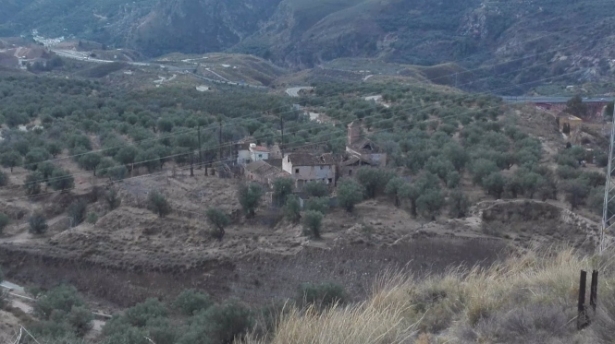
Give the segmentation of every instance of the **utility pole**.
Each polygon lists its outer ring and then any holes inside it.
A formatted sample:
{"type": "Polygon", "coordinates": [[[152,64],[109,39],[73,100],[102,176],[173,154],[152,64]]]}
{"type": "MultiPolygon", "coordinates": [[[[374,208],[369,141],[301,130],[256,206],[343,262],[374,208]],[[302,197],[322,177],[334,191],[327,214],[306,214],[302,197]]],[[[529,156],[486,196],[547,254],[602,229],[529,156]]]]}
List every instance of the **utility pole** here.
{"type": "Polygon", "coordinates": [[[282,157],[283,160],[284,158],[284,125],[283,114],[280,114],[280,118],[281,134],[281,138],[280,149],[282,157]]]}
{"type": "Polygon", "coordinates": [[[198,126],[198,136],[199,154],[199,168],[201,168],[203,163],[202,148],[201,140],[201,136],[200,123],[198,126]]]}
{"type": "Polygon", "coordinates": [[[610,143],[606,179],[605,192],[603,202],[603,215],[600,234],[600,246],[599,248],[601,255],[605,248],[605,236],[615,225],[613,222],[615,214],[609,206],[615,199],[615,182],[612,177],[615,172],[615,165],[613,161],[615,152],[615,107],[614,105],[613,114],[613,119],[610,138],[610,143]]]}
{"type": "Polygon", "coordinates": [[[219,146],[218,159],[220,163],[222,160],[222,119],[219,115],[218,117],[219,127],[219,146]]]}

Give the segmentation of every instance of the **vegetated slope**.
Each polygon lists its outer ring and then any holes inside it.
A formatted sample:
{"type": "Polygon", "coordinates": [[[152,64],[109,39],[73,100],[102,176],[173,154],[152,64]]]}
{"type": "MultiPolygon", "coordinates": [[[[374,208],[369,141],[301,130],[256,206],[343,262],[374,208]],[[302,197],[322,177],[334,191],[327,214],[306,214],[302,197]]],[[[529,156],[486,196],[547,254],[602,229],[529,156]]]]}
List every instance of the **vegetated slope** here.
{"type": "MultiPolygon", "coordinates": [[[[265,343],[279,344],[287,343],[306,344],[349,343],[375,344],[388,343],[501,343],[505,344],[522,343],[564,343],[601,344],[611,343],[614,327],[615,305],[613,285],[614,272],[609,260],[613,256],[585,257],[570,251],[563,251],[556,254],[528,254],[485,269],[459,270],[426,279],[416,279],[405,275],[377,282],[374,294],[369,300],[361,304],[331,309],[322,312],[312,309],[306,313],[292,309],[284,315],[271,340],[265,343]],[[596,312],[589,310],[592,324],[583,331],[577,331],[577,299],[579,270],[598,269],[600,273],[598,308],[596,312]]],[[[249,339],[248,343],[264,343],[249,339]]]]}
{"type": "Polygon", "coordinates": [[[22,2],[3,0],[2,7],[7,9],[0,18],[0,35],[27,33],[36,27],[46,36],[75,34],[79,37],[137,49],[150,56],[172,52],[199,53],[229,50],[258,55],[281,65],[299,68],[309,67],[340,57],[374,57],[396,62],[426,65],[461,60],[464,67],[508,63],[482,72],[482,76],[499,75],[471,87],[487,89],[512,83],[532,83],[551,76],[563,81],[596,81],[610,78],[614,17],[604,11],[604,2],[557,0],[490,2],[475,0],[437,2],[424,0],[344,1],[318,0],[269,0],[265,1],[243,0],[176,0],[160,2],[145,0],[135,2],[124,0],[111,0],[92,2],[50,1],[22,2]]]}

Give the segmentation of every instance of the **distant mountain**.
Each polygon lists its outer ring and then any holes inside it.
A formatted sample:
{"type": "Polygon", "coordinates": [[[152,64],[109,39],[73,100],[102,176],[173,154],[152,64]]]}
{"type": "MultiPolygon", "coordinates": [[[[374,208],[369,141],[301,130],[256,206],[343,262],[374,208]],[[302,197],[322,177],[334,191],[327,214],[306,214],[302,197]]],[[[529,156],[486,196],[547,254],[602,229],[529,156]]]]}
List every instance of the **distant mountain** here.
{"type": "MultiPolygon", "coordinates": [[[[172,52],[197,53],[224,51],[248,53],[263,57],[285,67],[304,68],[342,57],[370,57],[394,62],[429,65],[458,60],[463,67],[472,67],[499,64],[497,68],[485,71],[483,75],[508,73],[505,81],[524,84],[562,74],[570,80],[593,81],[610,79],[613,70],[615,15],[605,10],[605,1],[553,0],[512,0],[502,1],[460,0],[148,0],[0,0],[0,36],[27,33],[36,28],[46,36],[73,35],[111,45],[136,49],[150,57],[172,52]]],[[[480,87],[497,87],[505,84],[500,79],[480,87]]]]}

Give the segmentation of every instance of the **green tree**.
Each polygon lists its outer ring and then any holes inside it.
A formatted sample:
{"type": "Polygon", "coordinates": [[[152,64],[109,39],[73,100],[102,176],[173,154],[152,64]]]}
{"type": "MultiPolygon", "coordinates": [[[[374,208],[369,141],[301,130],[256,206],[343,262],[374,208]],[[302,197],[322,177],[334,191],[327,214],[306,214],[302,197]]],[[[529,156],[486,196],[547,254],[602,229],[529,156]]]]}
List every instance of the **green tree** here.
{"type": "Polygon", "coordinates": [[[135,158],[135,164],[140,167],[145,167],[148,171],[149,174],[161,168],[160,160],[160,156],[152,150],[140,151],[135,158]]]}
{"type": "Polygon", "coordinates": [[[500,199],[505,189],[506,183],[505,179],[500,172],[493,172],[482,181],[483,186],[488,193],[497,199],[500,199]]]}
{"type": "Polygon", "coordinates": [[[71,221],[71,227],[75,227],[82,223],[85,219],[86,215],[87,205],[84,201],[80,200],[74,200],[68,208],[68,214],[71,221]]]}
{"type": "Polygon", "coordinates": [[[208,220],[213,227],[215,227],[215,231],[213,232],[213,236],[221,240],[225,234],[225,228],[230,224],[230,220],[224,212],[217,208],[211,208],[207,210],[206,215],[208,220]]]}
{"type": "Polygon", "coordinates": [[[312,197],[324,197],[329,195],[329,189],[328,185],[324,183],[314,182],[309,182],[304,185],[303,190],[307,194],[312,197]]]}
{"type": "Polygon", "coordinates": [[[322,214],[326,214],[329,212],[330,204],[330,199],[327,197],[313,197],[309,199],[308,199],[305,204],[305,209],[307,210],[311,210],[321,212],[322,214]]]}
{"type": "Polygon", "coordinates": [[[263,190],[261,186],[255,183],[244,184],[239,185],[238,192],[238,199],[246,217],[250,218],[255,216],[255,212],[259,205],[261,198],[263,194],[263,190]]]}
{"type": "Polygon", "coordinates": [[[570,205],[572,211],[582,204],[589,194],[589,187],[583,181],[577,180],[571,180],[564,183],[563,188],[566,196],[566,200],[570,205]]]}
{"type": "Polygon", "coordinates": [[[416,202],[418,211],[424,214],[424,216],[429,217],[434,220],[444,204],[444,198],[440,190],[436,188],[431,189],[425,189],[417,199],[416,202]]]}
{"type": "Polygon", "coordinates": [[[450,193],[448,202],[449,206],[449,215],[454,218],[462,218],[467,216],[470,205],[470,202],[467,196],[462,192],[458,190],[455,190],[450,193]]]}
{"type": "Polygon", "coordinates": [[[494,172],[500,171],[495,162],[482,158],[472,162],[471,171],[473,177],[473,181],[475,185],[482,185],[483,180],[494,172]]]}
{"type": "Polygon", "coordinates": [[[31,195],[36,195],[40,193],[41,191],[41,185],[40,185],[43,180],[43,176],[38,172],[33,172],[28,175],[25,179],[24,184],[24,189],[26,190],[26,194],[31,195]]]}
{"type": "Polygon", "coordinates": [[[395,177],[388,182],[385,189],[385,193],[392,198],[396,207],[400,206],[403,195],[404,189],[408,187],[407,182],[404,178],[399,177],[395,177]]]}
{"type": "Polygon", "coordinates": [[[98,165],[101,163],[102,157],[100,154],[96,153],[88,153],[81,156],[78,161],[79,166],[84,169],[88,171],[93,171],[94,175],[96,175],[96,170],[98,165]]]}
{"type": "Polygon", "coordinates": [[[391,172],[376,168],[366,167],[362,167],[357,173],[357,179],[360,184],[364,187],[367,198],[374,198],[380,193],[384,192],[387,184],[395,175],[391,172]]]}
{"type": "Polygon", "coordinates": [[[51,186],[54,190],[62,191],[63,192],[74,187],[74,178],[70,172],[59,168],[54,170],[51,176],[50,182],[51,186]]]}
{"type": "Polygon", "coordinates": [[[38,173],[43,177],[42,181],[48,184],[49,185],[50,184],[53,172],[56,168],[56,166],[52,163],[48,161],[47,161],[40,163],[38,166],[37,173],[38,173]]]}
{"type": "Polygon", "coordinates": [[[453,165],[457,171],[461,171],[466,165],[469,160],[469,155],[463,147],[458,144],[454,143],[450,143],[443,147],[443,153],[453,165]]]}
{"type": "Polygon", "coordinates": [[[14,151],[10,151],[0,155],[0,163],[3,167],[8,168],[10,169],[11,173],[13,172],[13,168],[21,165],[22,163],[22,158],[20,154],[18,152],[14,151]]]}
{"type": "Polygon", "coordinates": [[[158,120],[157,125],[158,130],[162,132],[171,132],[173,128],[173,124],[170,120],[161,118],[161,119],[158,120]]]}
{"type": "Polygon", "coordinates": [[[49,153],[45,150],[41,148],[34,148],[27,153],[25,157],[24,167],[31,170],[37,170],[38,164],[46,160],[50,157],[49,153]]]}
{"type": "Polygon", "coordinates": [[[355,181],[351,179],[344,179],[339,183],[337,192],[338,196],[339,204],[348,212],[353,212],[355,205],[363,201],[364,192],[364,188],[360,184],[355,181]]]}
{"type": "Polygon", "coordinates": [[[52,143],[47,144],[46,148],[49,153],[54,157],[62,153],[62,149],[60,145],[54,142],[50,142],[52,143]]]}
{"type": "Polygon", "coordinates": [[[291,195],[286,198],[286,202],[284,206],[284,215],[287,220],[291,222],[296,223],[300,220],[301,216],[300,215],[300,209],[301,211],[299,199],[296,195],[291,195]]]}
{"type": "Polygon", "coordinates": [[[33,215],[29,217],[29,229],[31,233],[37,235],[41,235],[45,233],[47,231],[48,227],[46,220],[46,219],[43,214],[39,213],[34,213],[33,215]]]}
{"type": "Polygon", "coordinates": [[[0,213],[0,233],[1,235],[3,231],[10,222],[10,218],[5,214],[4,213],[0,213]]]}
{"type": "Polygon", "coordinates": [[[209,295],[192,289],[188,289],[183,291],[177,297],[173,303],[173,307],[179,310],[183,315],[188,316],[192,316],[209,308],[214,304],[209,295]]]}
{"type": "Polygon", "coordinates": [[[323,214],[319,212],[310,210],[306,212],[302,219],[304,228],[304,233],[309,233],[313,237],[317,239],[321,237],[320,232],[323,218],[323,214]]]}
{"type": "Polygon", "coordinates": [[[565,110],[564,111],[578,117],[584,117],[588,114],[588,109],[587,105],[583,102],[582,97],[579,95],[574,96],[574,97],[567,101],[565,110]]]}
{"type": "Polygon", "coordinates": [[[171,205],[167,200],[161,193],[156,190],[152,190],[154,191],[149,192],[147,200],[147,208],[151,211],[155,213],[161,218],[171,213],[172,209],[171,205]]]}
{"type": "Polygon", "coordinates": [[[277,178],[273,183],[273,195],[274,199],[280,202],[280,204],[284,204],[288,195],[292,194],[294,184],[294,180],[290,178],[277,178]]]}
{"type": "Polygon", "coordinates": [[[126,146],[122,148],[121,148],[115,156],[115,160],[126,166],[132,165],[134,162],[136,157],[139,152],[138,151],[135,147],[131,146],[126,146]]]}

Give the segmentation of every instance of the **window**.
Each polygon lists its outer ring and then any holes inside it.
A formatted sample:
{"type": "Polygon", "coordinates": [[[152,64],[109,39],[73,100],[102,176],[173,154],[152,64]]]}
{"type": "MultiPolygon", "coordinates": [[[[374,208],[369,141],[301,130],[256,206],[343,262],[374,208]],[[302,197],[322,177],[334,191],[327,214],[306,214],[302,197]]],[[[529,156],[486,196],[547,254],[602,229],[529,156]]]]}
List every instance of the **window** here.
{"type": "Polygon", "coordinates": [[[295,173],[298,174],[299,174],[299,169],[297,169],[299,168],[295,169],[295,173]]]}
{"type": "Polygon", "coordinates": [[[329,184],[332,184],[333,180],[334,179],[329,178],[328,181],[329,184]]]}
{"type": "Polygon", "coordinates": [[[259,154],[258,157],[261,158],[262,158],[262,154],[259,154]]]}
{"type": "Polygon", "coordinates": [[[349,176],[353,175],[352,174],[352,170],[349,170],[348,173],[349,176]]]}
{"type": "Polygon", "coordinates": [[[320,166],[320,170],[323,170],[325,168],[322,166],[320,166]]]}

